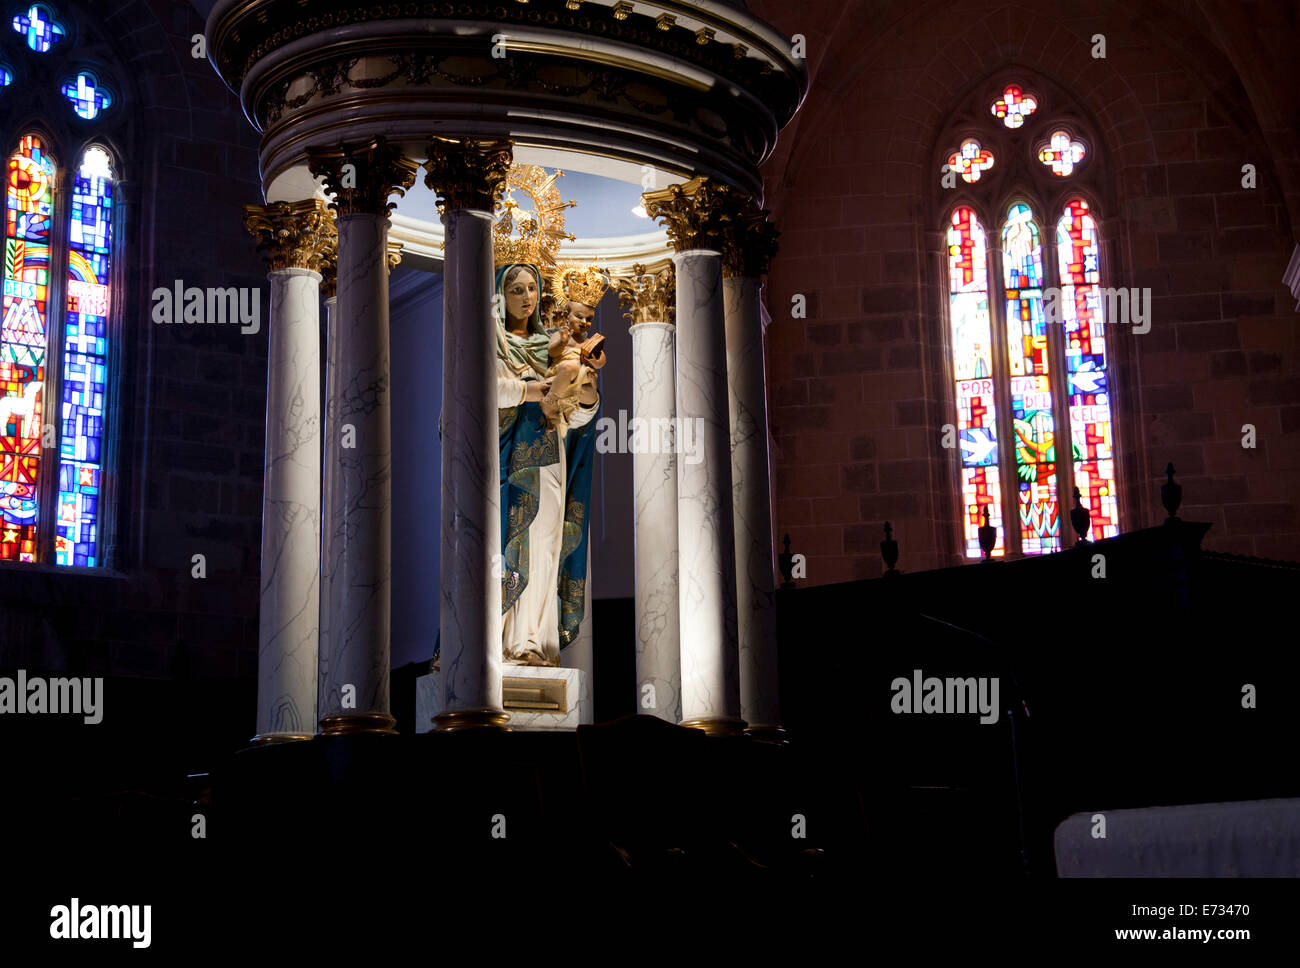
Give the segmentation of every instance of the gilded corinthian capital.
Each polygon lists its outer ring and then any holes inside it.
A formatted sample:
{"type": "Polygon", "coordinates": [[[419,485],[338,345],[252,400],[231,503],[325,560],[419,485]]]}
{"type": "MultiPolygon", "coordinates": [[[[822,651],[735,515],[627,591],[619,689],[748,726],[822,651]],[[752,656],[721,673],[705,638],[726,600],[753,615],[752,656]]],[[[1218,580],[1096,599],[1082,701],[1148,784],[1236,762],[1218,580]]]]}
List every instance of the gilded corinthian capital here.
{"type": "Polygon", "coordinates": [[[648,268],[643,264],[634,264],[632,268],[634,274],[630,277],[615,278],[613,282],[621,309],[628,310],[623,314],[629,325],[650,322],[660,322],[673,323],[675,310],[675,268],[670,260],[648,268]]]}
{"type": "Polygon", "coordinates": [[[328,299],[336,296],[337,278],[337,235],[334,236],[322,259],[321,274],[322,274],[321,291],[322,297],[328,299]]]}
{"type": "Polygon", "coordinates": [[[698,249],[722,250],[724,245],[724,230],[735,209],[734,190],[728,185],[698,176],[685,183],[674,184],[660,190],[642,194],[644,208],[648,215],[664,224],[671,243],[676,252],[698,249]]]}
{"type": "Polygon", "coordinates": [[[257,242],[257,248],[266,261],[270,271],[291,268],[305,268],[320,272],[324,263],[336,245],[337,236],[334,213],[327,208],[324,200],[316,198],[293,202],[278,201],[263,205],[246,205],[244,225],[257,242]]]}
{"type": "Polygon", "coordinates": [[[732,197],[736,203],[724,231],[723,267],[722,274],[728,278],[757,278],[767,273],[770,261],[777,249],[776,239],[780,234],[769,220],[770,212],[760,208],[751,197],[737,195],[732,197]]]}
{"type": "Polygon", "coordinates": [[[335,195],[331,206],[341,216],[356,214],[387,215],[397,204],[389,201],[389,196],[395,192],[400,195],[413,185],[419,166],[380,136],[368,141],[342,144],[335,148],[308,148],[308,165],[313,176],[324,177],[326,191],[335,195]]]}
{"type": "Polygon", "coordinates": [[[492,212],[496,198],[504,185],[513,160],[513,150],[510,142],[462,140],[433,137],[428,144],[425,185],[437,193],[439,210],[469,209],[492,212]]]}

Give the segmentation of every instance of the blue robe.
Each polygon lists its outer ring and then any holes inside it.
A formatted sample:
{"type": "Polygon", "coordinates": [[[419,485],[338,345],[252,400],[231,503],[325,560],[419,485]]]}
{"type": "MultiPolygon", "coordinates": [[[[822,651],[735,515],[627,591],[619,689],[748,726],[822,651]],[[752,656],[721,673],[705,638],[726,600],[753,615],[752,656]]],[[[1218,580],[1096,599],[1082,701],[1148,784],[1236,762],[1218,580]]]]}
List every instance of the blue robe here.
{"type": "MultiPolygon", "coordinates": [[[[529,527],[538,513],[540,468],[559,462],[558,435],[554,429],[543,429],[541,403],[528,402],[499,410],[502,566],[502,615],[507,613],[523,592],[530,578],[528,541],[529,527]]],[[[582,427],[570,429],[565,438],[566,477],[560,564],[555,591],[559,598],[559,641],[561,650],[574,642],[585,614],[589,509],[596,434],[594,430],[599,414],[599,404],[591,420],[582,427]]],[[[529,321],[530,340],[546,333],[540,324],[540,304],[529,321]]],[[[501,294],[504,276],[511,266],[501,266],[496,273],[496,292],[501,294]]],[[[533,365],[543,371],[547,362],[544,355],[534,354],[533,365]]]]}
{"type": "MultiPolygon", "coordinates": [[[[539,468],[559,462],[557,431],[543,430],[541,404],[530,402],[499,411],[503,559],[502,580],[502,614],[508,612],[529,582],[528,529],[538,512],[539,468]]],[[[600,409],[585,426],[569,430],[565,439],[566,479],[562,545],[556,591],[559,596],[559,640],[562,650],[575,640],[585,613],[589,510],[596,435],[594,430],[600,409]]]]}

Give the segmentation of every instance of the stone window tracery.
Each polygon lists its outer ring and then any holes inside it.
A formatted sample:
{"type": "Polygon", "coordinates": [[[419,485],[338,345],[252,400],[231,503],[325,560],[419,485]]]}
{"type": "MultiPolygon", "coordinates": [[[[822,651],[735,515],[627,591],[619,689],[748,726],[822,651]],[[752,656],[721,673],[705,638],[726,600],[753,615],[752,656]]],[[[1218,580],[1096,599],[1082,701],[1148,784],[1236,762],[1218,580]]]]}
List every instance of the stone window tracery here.
{"type": "Polygon", "coordinates": [[[1080,124],[1051,116],[1049,98],[1025,94],[1025,85],[1012,83],[1001,87],[984,122],[958,123],[959,152],[941,155],[945,188],[956,188],[959,198],[944,207],[947,337],[954,404],[962,549],[965,558],[981,557],[978,533],[986,506],[998,536],[993,555],[1050,553],[1074,542],[1074,534],[1062,529],[1075,487],[1090,515],[1089,539],[1118,535],[1119,516],[1108,344],[1104,327],[1115,302],[1103,285],[1102,246],[1093,200],[1097,195],[1093,178],[1080,179],[1091,153],[1080,124]],[[978,150],[990,161],[971,177],[956,163],[978,150]]]}
{"type": "MultiPolygon", "coordinates": [[[[77,67],[49,90],[24,90],[39,72],[27,70],[20,57],[2,69],[11,83],[0,96],[30,95],[34,104],[46,111],[61,103],[74,119],[51,123],[46,131],[30,127],[9,134],[5,189],[3,303],[0,312],[0,561],[91,567],[104,565],[106,432],[110,393],[109,372],[110,321],[116,298],[111,278],[115,243],[116,164],[112,151],[85,125],[102,117],[116,100],[92,69],[77,67]]],[[[12,22],[34,57],[47,57],[68,34],[52,7],[37,3],[13,15],[12,22]]]]}

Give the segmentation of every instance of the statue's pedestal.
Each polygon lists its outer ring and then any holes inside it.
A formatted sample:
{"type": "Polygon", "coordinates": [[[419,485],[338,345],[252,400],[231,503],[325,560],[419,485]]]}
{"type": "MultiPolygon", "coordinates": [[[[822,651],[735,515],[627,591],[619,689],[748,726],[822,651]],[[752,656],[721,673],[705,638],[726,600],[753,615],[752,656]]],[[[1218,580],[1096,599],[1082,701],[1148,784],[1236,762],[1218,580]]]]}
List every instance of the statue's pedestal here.
{"type": "MultiPolygon", "coordinates": [[[[516,730],[569,729],[592,722],[592,707],[587,674],[582,669],[504,665],[503,670],[503,707],[510,715],[510,727],[516,730]]],[[[416,678],[416,732],[429,732],[433,726],[432,720],[441,710],[442,694],[441,675],[441,671],[416,678]]]]}

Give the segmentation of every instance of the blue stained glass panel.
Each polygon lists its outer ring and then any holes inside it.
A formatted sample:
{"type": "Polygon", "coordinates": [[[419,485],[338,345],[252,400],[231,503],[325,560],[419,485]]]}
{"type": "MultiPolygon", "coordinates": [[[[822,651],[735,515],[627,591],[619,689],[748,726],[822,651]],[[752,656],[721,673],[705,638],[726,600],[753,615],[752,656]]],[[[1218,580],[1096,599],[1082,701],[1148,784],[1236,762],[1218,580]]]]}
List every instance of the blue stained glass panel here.
{"type": "Polygon", "coordinates": [[[34,4],[23,14],[15,15],[12,22],[13,29],[24,37],[25,41],[32,50],[39,52],[48,52],[52,45],[64,36],[65,32],[64,28],[54,20],[52,12],[43,4],[34,4]]]}
{"type": "Polygon", "coordinates": [[[93,567],[99,563],[100,520],[99,501],[102,485],[102,450],[107,381],[107,319],[110,303],[110,251],[113,198],[111,172],[106,154],[99,148],[87,150],[75,181],[70,219],[68,282],[64,347],[61,452],[55,555],[57,564],[93,567]]]}
{"type": "Polygon", "coordinates": [[[81,117],[88,120],[93,119],[103,110],[113,103],[112,95],[100,85],[92,74],[80,73],[76,78],[65,83],[62,87],[62,93],[72,104],[76,113],[81,117]]]}

